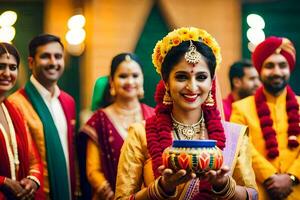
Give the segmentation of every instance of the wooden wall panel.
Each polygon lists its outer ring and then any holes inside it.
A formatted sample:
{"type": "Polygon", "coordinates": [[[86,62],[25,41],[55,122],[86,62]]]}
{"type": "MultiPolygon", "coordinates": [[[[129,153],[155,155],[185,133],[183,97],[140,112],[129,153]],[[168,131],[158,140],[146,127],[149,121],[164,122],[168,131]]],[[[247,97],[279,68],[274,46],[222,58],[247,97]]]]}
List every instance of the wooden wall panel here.
{"type": "Polygon", "coordinates": [[[95,1],[97,0],[85,3],[85,11],[87,18],[89,21],[87,25],[88,33],[87,32],[86,50],[81,70],[81,79],[82,89],[81,95],[83,102],[83,108],[89,107],[94,83],[97,77],[108,74],[111,61],[116,54],[123,52],[133,52],[137,42],[142,31],[146,20],[152,7],[152,1],[146,0],[133,0],[95,1]]]}

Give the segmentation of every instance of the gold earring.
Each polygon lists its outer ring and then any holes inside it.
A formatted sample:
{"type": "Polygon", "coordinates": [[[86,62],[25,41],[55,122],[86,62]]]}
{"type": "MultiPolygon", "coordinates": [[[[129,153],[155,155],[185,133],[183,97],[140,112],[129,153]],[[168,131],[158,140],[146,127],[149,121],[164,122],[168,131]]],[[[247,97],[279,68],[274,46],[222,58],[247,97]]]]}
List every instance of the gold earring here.
{"type": "Polygon", "coordinates": [[[170,105],[174,102],[173,101],[168,91],[166,89],[163,99],[163,104],[166,105],[170,105]]]}
{"type": "Polygon", "coordinates": [[[207,98],[205,102],[205,106],[206,105],[210,107],[214,106],[215,102],[213,98],[213,96],[211,92],[210,90],[207,98]]]}
{"type": "Polygon", "coordinates": [[[116,94],[116,92],[113,86],[111,86],[110,91],[111,96],[113,96],[113,98],[116,94]]]}
{"type": "Polygon", "coordinates": [[[138,97],[139,99],[143,99],[144,97],[144,91],[143,87],[140,87],[138,91],[138,97]]]}

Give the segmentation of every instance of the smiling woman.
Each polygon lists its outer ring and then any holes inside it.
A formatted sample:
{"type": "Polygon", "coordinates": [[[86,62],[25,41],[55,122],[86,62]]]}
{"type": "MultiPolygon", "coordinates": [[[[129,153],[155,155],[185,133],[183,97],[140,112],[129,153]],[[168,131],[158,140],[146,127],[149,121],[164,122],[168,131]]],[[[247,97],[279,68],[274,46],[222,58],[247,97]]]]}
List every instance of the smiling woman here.
{"type": "Polygon", "coordinates": [[[11,89],[15,85],[18,73],[18,67],[20,60],[18,54],[16,54],[10,55],[7,48],[6,49],[7,44],[5,43],[1,43],[1,46],[4,51],[4,52],[0,57],[0,85],[1,101],[3,101],[5,97],[4,94],[11,89]]]}
{"type": "MultiPolygon", "coordinates": [[[[39,187],[42,180],[42,164],[36,149],[33,143],[23,118],[18,109],[12,104],[7,101],[5,95],[15,85],[18,74],[18,70],[20,59],[17,49],[9,43],[0,43],[0,104],[1,102],[0,111],[0,153],[1,151],[0,160],[0,199],[18,199],[16,198],[30,199],[34,198],[36,192],[39,187]]],[[[43,199],[43,196],[35,197],[43,199]]]]}
{"type": "Polygon", "coordinates": [[[105,108],[99,108],[89,120],[81,129],[82,144],[80,152],[86,152],[84,156],[87,159],[83,161],[82,177],[87,173],[87,181],[92,185],[94,199],[114,199],[114,194],[118,160],[121,148],[124,140],[127,136],[128,129],[130,124],[143,121],[154,114],[153,108],[139,102],[139,99],[143,98],[144,93],[143,86],[143,75],[142,66],[137,56],[131,53],[122,53],[117,55],[112,59],[110,76],[109,77],[109,84],[101,86],[106,88],[104,94],[100,97],[101,101],[100,104],[106,106],[105,108]]]}
{"type": "MultiPolygon", "coordinates": [[[[221,121],[220,114],[217,108],[216,101],[215,72],[221,61],[220,47],[214,38],[204,30],[192,27],[175,29],[157,43],[152,54],[152,60],[157,72],[161,75],[162,81],[158,84],[155,97],[157,104],[155,111],[155,115],[147,119],[145,123],[134,124],[129,130],[129,134],[122,148],[118,168],[118,173],[116,185],[116,199],[198,199],[257,199],[257,194],[254,173],[251,167],[251,157],[245,127],[221,121]],[[167,160],[162,157],[163,152],[177,140],[199,140],[206,139],[215,140],[216,146],[221,149],[224,157],[224,164],[221,169],[207,170],[198,176],[190,170],[186,168],[175,171],[162,164],[167,160]]],[[[174,159],[168,157],[169,161],[174,159]]]]}

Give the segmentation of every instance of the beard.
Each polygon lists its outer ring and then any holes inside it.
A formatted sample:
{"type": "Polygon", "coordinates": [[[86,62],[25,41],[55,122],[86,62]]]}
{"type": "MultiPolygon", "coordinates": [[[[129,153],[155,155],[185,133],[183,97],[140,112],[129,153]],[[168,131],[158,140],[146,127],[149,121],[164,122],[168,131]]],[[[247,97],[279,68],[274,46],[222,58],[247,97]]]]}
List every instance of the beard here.
{"type": "Polygon", "coordinates": [[[279,93],[284,90],[287,85],[288,85],[288,80],[284,77],[286,76],[271,76],[266,79],[267,80],[262,80],[264,87],[268,92],[275,95],[279,93]],[[277,84],[276,83],[272,83],[274,79],[278,79],[279,77],[281,80],[281,82],[277,84]]]}
{"type": "Polygon", "coordinates": [[[238,94],[240,98],[241,99],[245,98],[254,94],[255,94],[255,92],[257,88],[253,89],[255,88],[251,89],[245,89],[243,88],[239,90],[238,93],[238,94]]]}

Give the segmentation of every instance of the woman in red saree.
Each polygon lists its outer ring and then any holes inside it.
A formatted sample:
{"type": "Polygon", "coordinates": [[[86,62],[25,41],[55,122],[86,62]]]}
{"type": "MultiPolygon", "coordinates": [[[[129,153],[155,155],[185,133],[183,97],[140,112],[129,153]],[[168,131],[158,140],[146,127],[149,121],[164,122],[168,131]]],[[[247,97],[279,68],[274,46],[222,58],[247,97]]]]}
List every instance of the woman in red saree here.
{"type": "Polygon", "coordinates": [[[87,141],[86,148],[86,170],[87,178],[93,189],[93,199],[113,199],[114,195],[118,160],[119,158],[120,150],[127,135],[128,128],[131,123],[140,122],[146,119],[154,114],[153,108],[139,102],[139,99],[143,97],[144,93],[143,88],[143,74],[140,62],[136,55],[129,53],[123,53],[114,57],[112,61],[109,82],[104,99],[106,102],[107,107],[98,109],[88,121],[81,129],[81,135],[86,136],[82,139],[87,141]]]}
{"type": "Polygon", "coordinates": [[[192,27],[175,29],[157,43],[153,51],[152,60],[157,72],[161,75],[162,79],[157,88],[155,97],[157,104],[155,111],[155,115],[147,119],[145,124],[137,123],[130,127],[128,136],[123,145],[119,161],[115,199],[123,199],[149,200],[154,199],[192,199],[196,200],[225,199],[257,199],[257,193],[254,174],[251,164],[251,155],[247,136],[246,127],[222,121],[216,103],[215,71],[220,64],[221,60],[220,47],[214,38],[204,30],[192,27]],[[220,170],[211,170],[207,171],[199,177],[194,173],[182,169],[176,172],[163,166],[162,155],[163,151],[172,144],[173,140],[199,140],[208,139],[216,140],[216,145],[223,151],[224,163],[220,170]]]}
{"type": "Polygon", "coordinates": [[[36,195],[37,190],[41,186],[42,176],[42,164],[34,143],[33,143],[25,123],[24,119],[21,114],[16,108],[16,107],[7,101],[5,95],[15,85],[18,73],[18,69],[20,61],[20,57],[16,48],[10,44],[2,42],[0,45],[0,104],[1,102],[0,111],[0,188],[0,200],[11,199],[43,199],[42,194],[36,195]]]}

